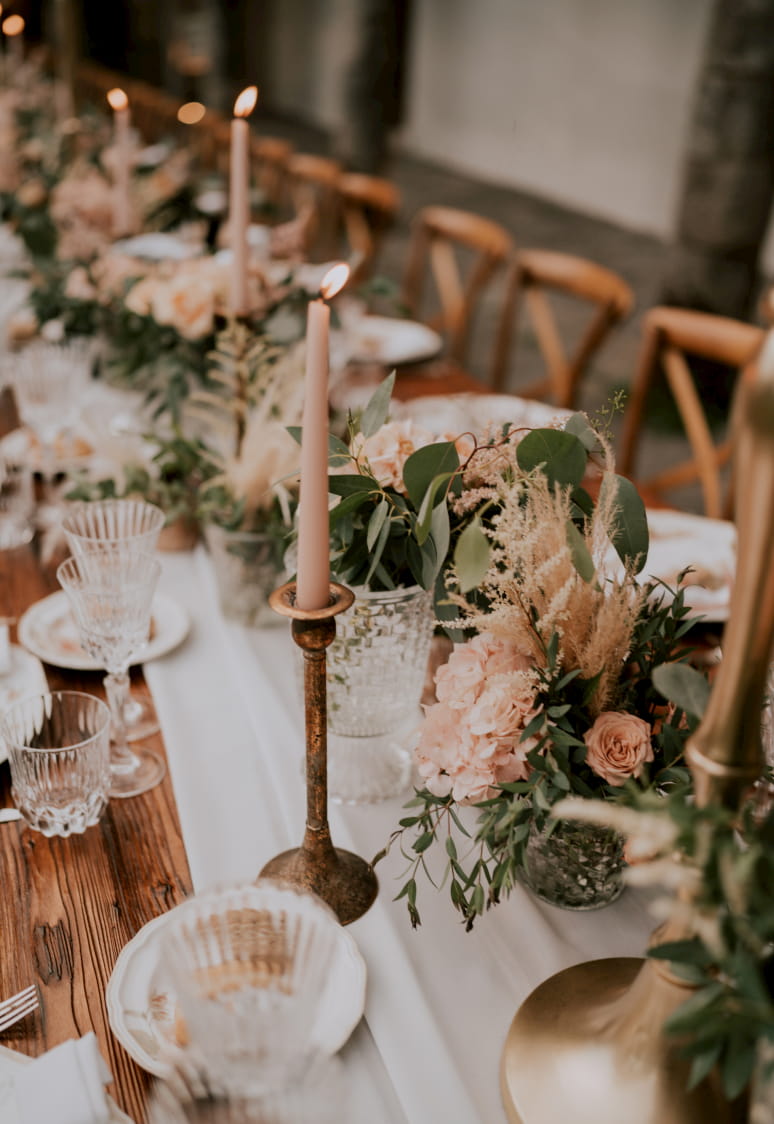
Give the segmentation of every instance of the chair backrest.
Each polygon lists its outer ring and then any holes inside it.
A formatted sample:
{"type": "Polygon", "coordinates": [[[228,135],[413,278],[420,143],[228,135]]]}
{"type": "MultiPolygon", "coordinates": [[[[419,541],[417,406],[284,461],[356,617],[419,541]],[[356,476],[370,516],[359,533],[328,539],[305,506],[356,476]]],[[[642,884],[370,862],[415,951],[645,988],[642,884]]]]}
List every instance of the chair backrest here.
{"type": "Polygon", "coordinates": [[[755,359],[764,339],[764,331],[759,327],[719,315],[668,307],[655,307],[644,318],[639,355],[625,414],[619,450],[618,466],[621,473],[636,480],[647,494],[666,502],[671,490],[695,481],[700,482],[705,514],[714,518],[731,517],[731,487],[724,488],[721,470],[731,459],[731,439],[727,437],[715,441],[702,402],[700,379],[691,369],[689,362],[691,356],[714,362],[744,373],[743,377],[753,377],[755,359]],[[648,392],[659,369],[663,371],[683,423],[691,452],[689,459],[646,476],[637,476],[636,459],[643,427],[648,392]]]}
{"type": "Polygon", "coordinates": [[[354,172],[341,174],[338,182],[343,232],[348,251],[351,274],[350,283],[358,283],[370,276],[385,233],[393,223],[400,207],[401,197],[398,188],[388,179],[354,172]]]}
{"type": "Polygon", "coordinates": [[[633,291],[618,274],[590,260],[561,252],[536,249],[517,250],[509,270],[499,328],[492,359],[491,388],[498,393],[504,389],[513,337],[522,307],[534,333],[546,374],[516,392],[521,396],[546,400],[564,408],[574,408],[579,385],[593,357],[615,324],[628,315],[633,304],[633,291]],[[560,329],[556,308],[550,294],[572,297],[588,308],[581,331],[573,327],[571,341],[567,329],[560,329]]]}
{"type": "Polygon", "coordinates": [[[514,249],[512,237],[500,224],[473,213],[445,206],[427,206],[418,212],[413,222],[403,283],[403,301],[414,316],[440,331],[444,337],[448,354],[460,363],[465,364],[474,315],[485,287],[497,270],[505,264],[514,249]],[[438,306],[438,313],[425,314],[427,279],[433,280],[438,306]]]}
{"type": "Polygon", "coordinates": [[[290,205],[296,216],[312,213],[313,218],[308,227],[308,250],[310,257],[322,260],[335,257],[338,251],[338,226],[339,204],[338,184],[342,171],[340,163],[330,157],[296,152],[290,156],[287,166],[287,186],[290,205]]]}

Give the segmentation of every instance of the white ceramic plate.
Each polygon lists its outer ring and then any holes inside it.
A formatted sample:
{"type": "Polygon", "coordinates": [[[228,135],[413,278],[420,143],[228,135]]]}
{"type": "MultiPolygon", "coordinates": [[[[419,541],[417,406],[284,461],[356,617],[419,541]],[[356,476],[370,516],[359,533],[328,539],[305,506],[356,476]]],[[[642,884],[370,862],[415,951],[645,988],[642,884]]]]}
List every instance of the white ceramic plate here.
{"type": "MultiPolygon", "coordinates": [[[[43,666],[37,657],[23,648],[12,644],[10,650],[11,667],[7,673],[0,676],[0,713],[11,704],[28,695],[46,693],[49,689],[43,666]]],[[[0,763],[8,759],[7,748],[4,740],[0,739],[0,763]]]]}
{"type": "MultiPolygon", "coordinates": [[[[147,923],[121,951],[106,989],[106,1002],[109,1022],[113,1033],[129,1054],[143,1069],[157,1076],[166,1076],[175,1060],[181,1060],[185,1055],[174,1039],[175,1001],[172,991],[158,991],[157,970],[163,934],[174,910],[147,923]]],[[[343,1047],[365,1011],[366,966],[353,937],[342,927],[330,969],[314,1037],[324,1054],[330,1057],[343,1047]]]]}
{"type": "Polygon", "coordinates": [[[559,426],[572,412],[539,401],[523,399],[513,395],[473,394],[423,396],[406,402],[392,401],[391,416],[396,419],[408,418],[435,433],[460,433],[470,430],[481,436],[492,426],[501,426],[508,422],[514,428],[542,428],[559,426]]]}
{"type": "MultiPolygon", "coordinates": [[[[63,668],[79,670],[102,670],[101,666],[83,651],[79,642],[77,629],[65,591],[59,591],[30,606],[18,623],[18,639],[23,646],[46,663],[63,668]]],[[[184,608],[166,594],[156,593],[153,599],[151,613],[151,637],[136,663],[146,663],[171,651],[185,639],[190,627],[190,620],[184,608]]]]}
{"type": "MultiPolygon", "coordinates": [[[[15,1071],[20,1067],[31,1063],[33,1059],[16,1051],[0,1046],[0,1119],[3,1124],[19,1124],[14,1086],[15,1071]]],[[[110,1096],[107,1097],[111,1124],[133,1124],[130,1118],[120,1110],[110,1096]]]]}
{"type": "Polygon", "coordinates": [[[350,347],[350,358],[356,362],[374,362],[389,366],[420,362],[435,357],[442,350],[442,340],[439,334],[423,324],[405,319],[374,316],[366,316],[359,320],[353,329],[350,347]]]}
{"type": "Polygon", "coordinates": [[[650,548],[647,561],[642,573],[644,577],[658,578],[673,586],[680,571],[689,566],[693,567],[693,573],[687,575],[685,601],[695,615],[700,615],[712,622],[721,622],[728,619],[731,591],[736,565],[736,530],[733,523],[671,510],[648,510],[647,516],[650,533],[650,548]]]}

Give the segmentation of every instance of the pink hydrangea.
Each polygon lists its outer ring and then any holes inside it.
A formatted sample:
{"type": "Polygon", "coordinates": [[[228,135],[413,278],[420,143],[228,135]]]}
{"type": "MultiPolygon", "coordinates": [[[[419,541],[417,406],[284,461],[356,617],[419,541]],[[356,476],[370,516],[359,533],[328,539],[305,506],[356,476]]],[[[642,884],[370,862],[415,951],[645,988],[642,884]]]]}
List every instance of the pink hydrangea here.
{"type": "Polygon", "coordinates": [[[456,648],[436,676],[436,694],[438,702],[426,708],[424,723],[419,732],[416,756],[418,770],[429,790],[440,797],[451,794],[456,802],[474,803],[487,798],[497,784],[526,778],[531,770],[526,755],[536,743],[534,739],[521,742],[524,729],[536,712],[537,678],[521,651],[510,642],[482,633],[456,648]]]}

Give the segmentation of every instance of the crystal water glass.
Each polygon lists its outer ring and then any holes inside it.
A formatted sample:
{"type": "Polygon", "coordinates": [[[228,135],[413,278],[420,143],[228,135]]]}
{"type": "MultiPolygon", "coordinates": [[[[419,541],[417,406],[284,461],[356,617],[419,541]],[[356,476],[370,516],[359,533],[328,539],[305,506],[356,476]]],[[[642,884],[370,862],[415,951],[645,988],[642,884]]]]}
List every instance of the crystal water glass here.
{"type": "Polygon", "coordinates": [[[264,878],[253,884],[216,889],[198,894],[175,908],[165,927],[155,986],[174,995],[191,1063],[205,1073],[209,1087],[221,1093],[248,1098],[265,1098],[299,1081],[321,1055],[315,1031],[329,968],[341,927],[336,916],[317,896],[264,878]]]}
{"type": "Polygon", "coordinates": [[[40,471],[43,481],[43,502],[37,521],[45,527],[59,514],[57,502],[53,499],[52,486],[57,466],[56,440],[74,425],[91,375],[93,341],[80,340],[59,344],[39,342],[31,344],[11,360],[12,380],[18,407],[23,422],[33,430],[40,446],[40,471]]]}
{"type": "MultiPolygon", "coordinates": [[[[114,552],[139,550],[150,553],[156,550],[159,536],[165,522],[164,512],[155,505],[141,500],[119,499],[74,503],[62,521],[62,528],[72,555],[77,555],[83,551],[97,548],[114,552]]],[[[152,703],[129,693],[124,716],[128,741],[140,740],[158,731],[159,723],[152,703]]]]}
{"type": "Polygon", "coordinates": [[[32,475],[29,465],[15,462],[5,457],[0,450],[0,550],[13,549],[30,542],[34,534],[33,518],[34,512],[34,491],[32,475]]]}
{"type": "Polygon", "coordinates": [[[128,669],[141,653],[149,635],[152,599],[160,573],[160,563],[153,555],[135,551],[112,552],[98,549],[83,552],[62,562],[57,571],[57,577],[69,599],[83,648],[107,673],[104,682],[112,718],[111,770],[112,774],[110,796],[129,797],[148,790],[160,782],[165,773],[165,764],[158,755],[147,749],[132,751],[126,736],[125,710],[129,689],[128,669]]]}
{"type": "Polygon", "coordinates": [[[110,712],[102,701],[86,693],[64,691],[29,696],[10,705],[0,720],[0,733],[8,748],[14,802],[28,825],[46,836],[79,834],[98,821],[107,803],[110,780],[109,748],[110,712]]]}

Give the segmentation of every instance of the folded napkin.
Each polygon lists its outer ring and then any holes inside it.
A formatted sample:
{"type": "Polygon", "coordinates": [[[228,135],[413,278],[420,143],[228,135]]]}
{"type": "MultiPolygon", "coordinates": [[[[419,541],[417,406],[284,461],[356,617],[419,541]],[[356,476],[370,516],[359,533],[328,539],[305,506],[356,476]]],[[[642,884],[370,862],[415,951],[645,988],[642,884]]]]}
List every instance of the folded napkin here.
{"type": "Polygon", "coordinates": [[[90,1032],[80,1039],[72,1039],[54,1048],[19,1070],[14,1080],[19,1124],[107,1124],[112,1117],[104,1086],[112,1081],[112,1076],[100,1054],[94,1033],[90,1032]]]}

